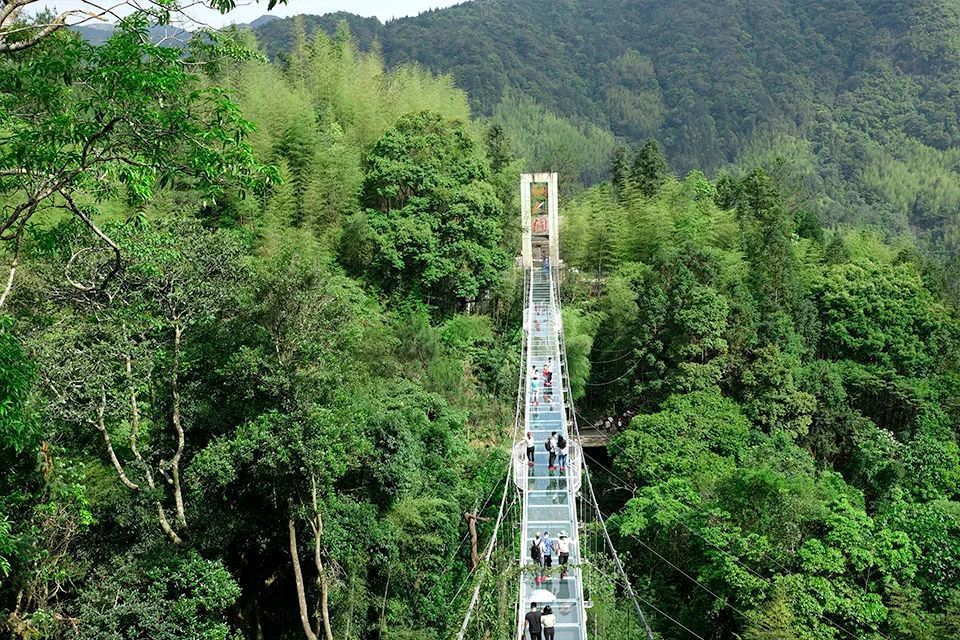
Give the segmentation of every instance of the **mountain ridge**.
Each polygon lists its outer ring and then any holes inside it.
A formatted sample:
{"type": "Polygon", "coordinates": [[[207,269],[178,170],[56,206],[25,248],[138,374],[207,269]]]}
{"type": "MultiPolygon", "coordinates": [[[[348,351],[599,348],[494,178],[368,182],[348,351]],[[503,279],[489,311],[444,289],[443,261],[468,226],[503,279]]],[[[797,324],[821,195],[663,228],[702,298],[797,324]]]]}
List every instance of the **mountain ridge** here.
{"type": "MultiPolygon", "coordinates": [[[[344,13],[301,17],[308,37],[319,27],[332,34],[340,21],[345,21],[364,50],[376,40],[389,67],[412,61],[449,75],[467,92],[475,113],[507,123],[517,100],[532,101],[577,126],[609,131],[616,143],[634,145],[651,136],[663,142],[672,165],[682,173],[700,167],[709,174],[755,164],[776,168],[809,192],[818,217],[829,225],[873,226],[891,233],[913,232],[933,242],[960,235],[960,160],[960,5],[952,0],[865,3],[857,0],[763,3],[598,0],[590,3],[579,0],[478,0],[385,23],[344,13]]],[[[255,30],[266,53],[274,58],[290,47],[295,19],[287,18],[255,30]]],[[[529,158],[536,165],[551,161],[549,157],[529,158]]]]}

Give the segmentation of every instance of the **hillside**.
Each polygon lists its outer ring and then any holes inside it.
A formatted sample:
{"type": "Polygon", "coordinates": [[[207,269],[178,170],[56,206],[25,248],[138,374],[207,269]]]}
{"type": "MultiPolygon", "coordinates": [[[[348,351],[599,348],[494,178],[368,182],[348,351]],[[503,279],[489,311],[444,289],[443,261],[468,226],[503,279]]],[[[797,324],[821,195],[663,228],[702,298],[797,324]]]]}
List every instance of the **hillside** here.
{"type": "MultiPolygon", "coordinates": [[[[592,158],[610,152],[618,140],[632,144],[653,136],[665,145],[669,162],[681,173],[699,167],[711,174],[727,166],[763,164],[812,194],[806,202],[825,224],[875,225],[894,234],[913,230],[954,254],[960,238],[957,216],[960,204],[960,4],[956,0],[867,2],[862,0],[780,1],[761,3],[599,0],[481,0],[386,23],[340,14],[304,18],[308,35],[319,26],[332,32],[339,20],[346,19],[362,48],[377,40],[389,67],[410,60],[453,75],[478,114],[500,119],[513,139],[535,147],[536,163],[576,164],[585,183],[599,178],[592,158]],[[522,123],[550,117],[540,107],[573,123],[580,131],[573,143],[540,144],[526,132],[522,123]],[[576,152],[583,147],[594,150],[587,161],[576,152]]],[[[292,42],[293,19],[275,21],[257,31],[266,52],[276,55],[292,42]]]]}

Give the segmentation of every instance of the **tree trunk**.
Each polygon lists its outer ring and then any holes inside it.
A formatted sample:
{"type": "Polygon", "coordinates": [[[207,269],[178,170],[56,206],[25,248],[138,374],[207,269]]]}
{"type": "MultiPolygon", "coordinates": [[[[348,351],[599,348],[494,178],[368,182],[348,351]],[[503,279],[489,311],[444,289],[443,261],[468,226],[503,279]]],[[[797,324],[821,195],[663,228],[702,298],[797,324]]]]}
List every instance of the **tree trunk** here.
{"type": "Polygon", "coordinates": [[[306,601],[305,589],[303,579],[301,566],[298,552],[295,521],[291,512],[288,518],[289,541],[290,551],[294,571],[295,581],[300,617],[304,632],[308,640],[318,640],[318,636],[312,629],[306,601]]]}
{"type": "Polygon", "coordinates": [[[476,526],[477,516],[476,512],[465,514],[465,519],[467,520],[471,543],[471,570],[475,571],[479,565],[478,543],[476,526]]]}
{"type": "Polygon", "coordinates": [[[477,511],[465,514],[464,517],[468,524],[468,528],[471,541],[471,570],[474,571],[478,568],[480,562],[478,550],[478,538],[476,525],[478,521],[481,522],[488,521],[490,518],[480,517],[477,511]]]}
{"type": "Polygon", "coordinates": [[[179,380],[180,352],[182,332],[182,326],[176,321],[174,329],[174,355],[173,370],[171,379],[173,406],[173,414],[172,418],[174,427],[177,433],[177,449],[171,461],[171,468],[177,516],[177,520],[181,528],[186,529],[187,525],[180,481],[180,461],[185,448],[185,433],[182,425],[181,412],[181,401],[179,391],[179,380]]]}
{"type": "Polygon", "coordinates": [[[318,506],[316,480],[315,474],[311,474],[311,496],[314,521],[311,525],[314,531],[314,559],[317,570],[321,596],[320,606],[323,630],[326,640],[334,640],[329,611],[329,579],[322,561],[321,552],[321,537],[323,533],[323,520],[318,506]]]}

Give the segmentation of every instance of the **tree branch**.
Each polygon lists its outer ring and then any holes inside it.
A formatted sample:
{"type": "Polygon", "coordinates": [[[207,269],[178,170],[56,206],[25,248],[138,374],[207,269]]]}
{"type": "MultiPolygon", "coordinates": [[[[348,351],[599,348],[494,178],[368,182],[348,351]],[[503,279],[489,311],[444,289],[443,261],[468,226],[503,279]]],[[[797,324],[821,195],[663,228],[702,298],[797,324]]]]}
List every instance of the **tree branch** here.
{"type": "MultiPolygon", "coordinates": [[[[67,203],[68,209],[84,222],[90,230],[106,244],[110,247],[114,255],[114,263],[111,270],[99,285],[101,287],[110,281],[120,270],[122,266],[122,253],[118,245],[97,226],[92,220],[75,202],[69,193],[62,189],[58,191],[64,198],[67,203]]],[[[68,276],[68,280],[73,287],[84,292],[90,292],[97,288],[96,284],[85,286],[72,281],[68,276]]]]}
{"type": "Polygon", "coordinates": [[[177,512],[177,519],[182,529],[187,527],[180,481],[180,463],[185,447],[185,433],[182,425],[181,414],[181,400],[179,390],[179,374],[182,327],[177,320],[174,327],[174,359],[171,380],[173,403],[173,410],[172,421],[177,434],[177,449],[171,461],[171,471],[173,479],[174,494],[177,512]]]}
{"type": "Polygon", "coordinates": [[[0,299],[0,309],[4,306],[6,300],[12,289],[16,272],[19,265],[19,260],[23,233],[26,225],[21,224],[18,228],[15,238],[14,255],[11,261],[9,275],[0,299]]]}
{"type": "Polygon", "coordinates": [[[150,489],[155,489],[155,484],[152,472],[149,466],[144,460],[139,450],[137,441],[140,422],[139,408],[135,384],[133,379],[132,370],[132,359],[129,354],[125,354],[124,357],[130,397],[131,411],[131,431],[129,441],[130,448],[136,459],[142,468],[148,485],[150,489]]]}
{"type": "Polygon", "coordinates": [[[101,386],[101,399],[98,408],[98,419],[95,421],[89,420],[101,433],[104,439],[107,450],[111,460],[123,484],[133,491],[140,491],[140,486],[130,480],[127,476],[121,464],[114,451],[109,433],[105,425],[105,418],[104,418],[106,402],[105,389],[101,386]]]}

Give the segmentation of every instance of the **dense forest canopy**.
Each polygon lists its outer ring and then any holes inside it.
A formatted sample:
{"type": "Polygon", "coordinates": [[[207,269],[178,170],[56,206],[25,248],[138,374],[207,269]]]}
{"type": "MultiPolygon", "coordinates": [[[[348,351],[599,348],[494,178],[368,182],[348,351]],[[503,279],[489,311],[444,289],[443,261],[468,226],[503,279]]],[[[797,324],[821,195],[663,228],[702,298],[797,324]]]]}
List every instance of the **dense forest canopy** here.
{"type": "Polygon", "coordinates": [[[5,209],[32,215],[7,244],[4,264],[17,263],[2,310],[0,446],[0,592],[3,629],[16,637],[153,638],[299,637],[335,630],[338,637],[441,637],[457,614],[445,606],[469,573],[462,514],[480,507],[503,470],[499,428],[510,419],[518,369],[506,242],[512,242],[501,174],[489,170],[481,131],[470,121],[466,97],[449,79],[412,66],[387,71],[378,55],[359,52],[345,27],[333,37],[300,35],[289,62],[282,66],[204,42],[192,57],[148,43],[146,19],[130,18],[97,48],[62,30],[2,63],[4,130],[15,134],[3,153],[5,209]],[[55,192],[28,199],[54,169],[61,172],[55,192]],[[438,214],[456,209],[462,226],[438,214]]]}
{"type": "MultiPolygon", "coordinates": [[[[941,640],[960,637],[960,282],[957,259],[957,2],[682,3],[477,1],[386,24],[345,14],[257,22],[254,29],[202,35],[185,48],[160,47],[149,38],[163,14],[132,16],[95,44],[68,30],[0,19],[0,43],[30,45],[0,53],[0,266],[0,630],[14,639],[337,638],[437,640],[455,635],[475,580],[492,575],[473,628],[498,638],[515,624],[516,557],[472,567],[468,521],[489,541],[513,436],[522,331],[517,186],[523,166],[557,170],[562,182],[563,317],[572,388],[583,425],[611,415],[623,423],[606,447],[587,456],[615,542],[657,638],[941,640]]],[[[621,582],[593,583],[595,637],[628,640],[640,632],[621,582]]]]}
{"type": "MultiPolygon", "coordinates": [[[[960,8],[954,0],[870,1],[855,0],[743,2],[584,0],[480,0],[385,23],[344,14],[304,17],[306,28],[333,30],[338,20],[347,19],[364,48],[376,46],[390,66],[412,61],[453,76],[478,114],[500,122],[532,168],[555,167],[570,181],[597,182],[602,176],[595,158],[609,155],[618,142],[632,146],[651,136],[661,141],[671,162],[683,172],[698,168],[710,175],[727,166],[763,166],[785,184],[800,183],[809,194],[809,203],[823,224],[872,225],[885,233],[915,231],[947,255],[957,256],[960,201],[960,8]]],[[[290,49],[292,20],[277,20],[256,28],[268,54],[281,57],[290,49]]]]}
{"type": "MultiPolygon", "coordinates": [[[[626,503],[613,519],[623,549],[633,549],[633,571],[649,598],[701,637],[788,638],[947,638],[959,632],[960,450],[957,443],[960,330],[956,307],[946,302],[916,250],[888,246],[872,232],[829,232],[803,227],[788,211],[770,176],[757,170],[739,179],[711,183],[697,170],[680,179],[671,176],[656,145],[647,145],[617,185],[605,184],[585,191],[568,206],[563,252],[568,262],[566,296],[577,303],[568,339],[591,366],[582,370],[580,409],[588,415],[627,415],[628,425],[608,446],[613,466],[601,467],[626,503]]],[[[663,637],[689,637],[660,620],[663,637]]]]}

